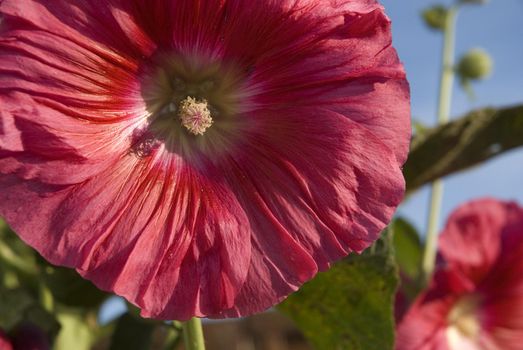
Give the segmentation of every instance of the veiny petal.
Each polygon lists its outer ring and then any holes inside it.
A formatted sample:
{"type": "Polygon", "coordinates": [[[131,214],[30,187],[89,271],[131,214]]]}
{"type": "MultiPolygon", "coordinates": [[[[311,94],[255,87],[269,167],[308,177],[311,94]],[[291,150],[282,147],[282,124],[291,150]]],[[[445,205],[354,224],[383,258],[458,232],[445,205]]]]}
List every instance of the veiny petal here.
{"type": "Polygon", "coordinates": [[[122,6],[122,0],[103,0],[99,1],[79,0],[72,2],[64,0],[59,0],[51,2],[44,0],[3,0],[0,4],[0,12],[4,15],[6,22],[5,26],[10,30],[14,30],[20,27],[25,29],[40,30],[55,37],[87,49],[92,53],[102,56],[109,60],[127,56],[136,57],[146,53],[150,53],[155,46],[147,36],[135,25],[133,20],[119,10],[122,6]]]}
{"type": "Polygon", "coordinates": [[[0,96],[0,102],[3,108],[0,112],[0,173],[7,174],[16,174],[19,178],[42,181],[49,184],[72,184],[84,181],[114,165],[122,155],[128,153],[132,139],[130,135],[136,122],[132,120],[116,123],[110,127],[106,124],[88,122],[79,116],[75,119],[75,112],[63,105],[21,94],[13,94],[9,97],[0,96]]]}
{"type": "MultiPolygon", "coordinates": [[[[259,34],[266,37],[267,47],[252,48],[251,52],[264,51],[250,64],[252,69],[247,94],[251,94],[253,108],[271,108],[288,105],[290,100],[295,106],[329,108],[364,126],[382,140],[396,155],[399,164],[403,164],[407,157],[410,135],[410,121],[409,88],[403,68],[392,45],[390,23],[380,6],[374,5],[371,11],[366,4],[363,11],[359,6],[349,6],[321,11],[319,16],[309,15],[308,7],[298,7],[285,18],[277,20],[284,23],[286,31],[275,33],[280,28],[273,24],[274,32],[268,31],[259,34]],[[307,28],[316,28],[312,32],[307,28]]],[[[245,48],[238,48],[238,53],[226,53],[241,56],[245,48]]],[[[232,50],[236,46],[230,45],[227,50],[232,50]]],[[[320,6],[328,7],[329,1],[320,6]]],[[[244,37],[250,34],[244,30],[244,37]]]]}
{"type": "Polygon", "coordinates": [[[0,212],[22,238],[53,263],[74,267],[83,275],[104,290],[112,290],[141,307],[145,316],[181,319],[214,314],[233,305],[236,295],[243,284],[250,262],[249,224],[237,201],[220,182],[219,173],[211,179],[189,167],[172,164],[166,171],[151,170],[147,164],[131,156],[116,167],[81,184],[65,187],[54,186],[28,181],[20,183],[13,177],[2,176],[0,212]]]}
{"type": "Polygon", "coordinates": [[[0,36],[0,98],[2,103],[0,131],[0,211],[21,237],[51,262],[74,267],[101,288],[114,291],[141,307],[143,316],[184,319],[194,316],[225,317],[252,314],[274,305],[335,260],[368,247],[387,224],[403,195],[404,183],[400,168],[406,157],[410,132],[407,84],[404,73],[390,42],[390,23],[375,0],[338,1],[265,1],[254,4],[243,1],[120,0],[86,1],[3,0],[0,9],[6,20],[0,36]],[[218,122],[200,142],[168,136],[169,142],[179,144],[171,149],[157,135],[147,140],[148,111],[141,95],[140,75],[156,54],[165,54],[227,63],[245,80],[238,94],[242,100],[232,128],[218,122]],[[194,148],[184,152],[184,140],[194,148]]]}
{"type": "MultiPolygon", "coordinates": [[[[20,1],[3,1],[0,5],[0,12],[4,17],[0,47],[0,103],[2,107],[0,129],[0,172],[6,174],[15,173],[21,178],[57,184],[69,184],[84,181],[113,165],[131,146],[133,130],[145,122],[147,111],[141,97],[139,79],[136,75],[139,68],[138,59],[144,54],[138,49],[128,48],[124,56],[117,53],[113,43],[125,41],[125,36],[120,32],[99,26],[89,31],[80,28],[95,20],[91,17],[96,15],[93,5],[82,1],[73,4],[63,1],[49,3],[40,1],[24,0],[20,1]],[[102,34],[105,29],[110,38],[104,41],[102,34]],[[69,10],[71,18],[65,20],[64,16],[69,10]]],[[[118,25],[113,17],[110,27],[118,25]]]]}
{"type": "Polygon", "coordinates": [[[276,303],[314,275],[317,270],[326,270],[332,261],[338,260],[352,251],[360,252],[376,240],[382,230],[386,226],[403,195],[404,181],[393,152],[365,128],[336,113],[318,108],[313,110],[297,109],[272,112],[258,118],[257,133],[250,136],[250,143],[241,146],[242,151],[235,167],[235,178],[231,180],[251,222],[253,246],[253,258],[244,293],[237,302],[236,308],[226,312],[224,316],[239,316],[264,309],[276,303]],[[313,113],[316,118],[307,118],[305,113],[313,113]],[[251,298],[257,298],[258,303],[250,303],[251,298]],[[271,284],[279,295],[269,288],[271,284]]]}

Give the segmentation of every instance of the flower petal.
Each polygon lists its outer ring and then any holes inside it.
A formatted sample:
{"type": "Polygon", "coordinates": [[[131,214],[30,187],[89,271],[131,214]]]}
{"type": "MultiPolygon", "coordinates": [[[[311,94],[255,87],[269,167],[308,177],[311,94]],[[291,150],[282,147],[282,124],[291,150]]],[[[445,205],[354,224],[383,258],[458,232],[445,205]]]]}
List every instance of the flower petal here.
{"type": "Polygon", "coordinates": [[[262,310],[273,305],[296,289],[319,270],[326,270],[332,262],[345,256],[352,251],[362,251],[375,241],[390,219],[404,192],[404,180],[393,152],[365,128],[332,111],[319,109],[298,109],[273,112],[257,116],[258,125],[249,137],[250,143],[239,146],[242,151],[237,157],[236,165],[227,165],[235,168],[235,178],[228,181],[235,184],[235,191],[250,220],[252,229],[253,258],[247,282],[234,310],[227,311],[223,316],[239,316],[262,310]],[[256,297],[257,303],[248,302],[256,297]],[[308,118],[311,113],[316,118],[308,118]]]}
{"type": "Polygon", "coordinates": [[[502,247],[503,243],[502,234],[507,224],[512,217],[523,212],[513,204],[501,202],[493,199],[484,199],[470,202],[457,209],[449,218],[445,228],[440,236],[439,242],[440,252],[446,263],[452,265],[454,269],[460,270],[463,274],[469,277],[473,282],[478,283],[489,273],[502,253],[502,247]]]}
{"type": "Polygon", "coordinates": [[[207,169],[205,174],[214,176],[208,177],[191,167],[174,163],[163,172],[132,156],[113,168],[77,186],[57,187],[28,181],[20,183],[10,177],[3,176],[0,212],[24,240],[35,248],[47,259],[53,263],[77,268],[82,275],[91,280],[101,289],[114,291],[141,307],[145,316],[169,319],[188,319],[194,315],[206,316],[232,306],[246,276],[250,262],[249,223],[237,201],[220,181],[220,175],[207,169]]]}
{"type": "MultiPolygon", "coordinates": [[[[307,11],[296,17],[289,17],[286,32],[277,34],[267,31],[267,42],[271,42],[271,47],[263,49],[268,52],[260,55],[258,60],[252,62],[253,68],[246,94],[250,94],[254,108],[262,109],[288,105],[290,100],[296,106],[313,108],[320,106],[342,114],[365,127],[395,152],[399,164],[403,164],[407,157],[411,130],[410,121],[409,89],[404,70],[392,45],[390,21],[385,15],[381,7],[363,2],[349,2],[348,6],[324,11],[322,16],[309,16],[307,11]],[[268,40],[277,35],[277,40],[268,40]],[[316,28],[312,32],[307,28],[316,28]]],[[[263,48],[256,48],[254,52],[263,48]]]]}

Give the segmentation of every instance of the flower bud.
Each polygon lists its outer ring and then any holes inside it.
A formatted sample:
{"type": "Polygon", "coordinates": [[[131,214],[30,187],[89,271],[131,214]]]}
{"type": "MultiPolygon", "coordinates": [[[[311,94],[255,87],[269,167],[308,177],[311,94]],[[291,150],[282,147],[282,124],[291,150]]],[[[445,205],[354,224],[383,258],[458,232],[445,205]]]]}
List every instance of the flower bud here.
{"type": "Polygon", "coordinates": [[[457,72],[462,80],[474,80],[481,79],[485,78],[491,74],[493,65],[492,59],[488,53],[482,49],[472,49],[463,56],[460,61],[457,67],[457,72]]]}
{"type": "Polygon", "coordinates": [[[427,9],[422,12],[422,16],[425,22],[431,29],[438,30],[444,30],[446,23],[446,19],[448,11],[447,8],[441,5],[436,5],[427,9]]]}

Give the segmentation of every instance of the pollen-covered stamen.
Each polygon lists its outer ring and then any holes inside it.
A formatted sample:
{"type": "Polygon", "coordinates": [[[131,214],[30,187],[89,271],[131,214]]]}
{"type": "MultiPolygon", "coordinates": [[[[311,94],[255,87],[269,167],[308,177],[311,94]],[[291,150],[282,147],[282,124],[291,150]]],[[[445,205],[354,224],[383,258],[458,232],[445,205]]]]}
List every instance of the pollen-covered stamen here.
{"type": "Polygon", "coordinates": [[[181,120],[181,124],[191,133],[195,135],[203,135],[206,130],[212,125],[213,121],[207,102],[205,99],[198,101],[194,98],[189,96],[180,102],[178,114],[181,120]]]}

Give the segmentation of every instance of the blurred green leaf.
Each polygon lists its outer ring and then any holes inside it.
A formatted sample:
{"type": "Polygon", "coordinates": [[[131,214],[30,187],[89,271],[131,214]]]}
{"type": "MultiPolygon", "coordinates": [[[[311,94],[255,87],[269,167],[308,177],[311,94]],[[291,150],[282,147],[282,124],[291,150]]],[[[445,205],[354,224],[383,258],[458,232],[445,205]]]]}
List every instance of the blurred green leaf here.
{"type": "Polygon", "coordinates": [[[417,119],[414,119],[413,117],[412,121],[413,135],[418,136],[424,134],[429,128],[423,123],[417,119]]]}
{"type": "Polygon", "coordinates": [[[396,261],[401,271],[406,274],[410,278],[415,279],[419,277],[421,270],[421,268],[423,249],[418,232],[411,223],[402,218],[397,218],[392,222],[391,227],[393,234],[393,239],[396,261]]]}
{"type": "Polygon", "coordinates": [[[309,340],[318,350],[387,350],[393,348],[394,339],[393,300],[398,281],[397,271],[392,252],[391,234],[386,234],[376,244],[361,255],[352,254],[344,260],[337,263],[328,271],[321,273],[314,279],[303,286],[299,291],[292,295],[277,308],[291,317],[309,340]]]}
{"type": "Polygon", "coordinates": [[[117,322],[116,329],[113,335],[111,343],[110,350],[127,350],[131,349],[136,350],[149,350],[152,340],[152,336],[156,325],[154,321],[144,319],[129,313],[126,313],[119,318],[117,322]]]}
{"type": "Polygon", "coordinates": [[[413,139],[408,160],[404,167],[404,173],[407,183],[407,190],[411,192],[436,179],[471,167],[510,150],[523,145],[523,105],[500,109],[487,108],[472,112],[462,118],[436,128],[429,130],[413,139]]]}
{"type": "Polygon", "coordinates": [[[63,311],[59,313],[58,318],[62,327],[62,328],[57,338],[54,346],[54,350],[90,350],[94,340],[93,331],[90,329],[89,324],[81,313],[63,311]]]}
{"type": "Polygon", "coordinates": [[[67,306],[82,307],[97,307],[110,295],[98,289],[89,281],[82,278],[75,270],[67,268],[52,266],[42,260],[43,279],[53,295],[55,300],[67,306]]]}
{"type": "Polygon", "coordinates": [[[177,349],[182,340],[182,335],[183,333],[182,326],[181,322],[177,321],[173,321],[170,327],[167,328],[167,334],[165,339],[164,342],[163,350],[170,350],[177,349]]]}
{"type": "Polygon", "coordinates": [[[13,270],[24,275],[25,277],[35,275],[37,272],[35,261],[35,254],[34,250],[21,241],[5,222],[0,217],[0,264],[7,269],[13,270]]]}
{"type": "Polygon", "coordinates": [[[43,309],[36,300],[29,293],[24,290],[20,289],[9,290],[0,288],[0,328],[9,330],[21,323],[28,322],[33,324],[38,327],[48,335],[51,340],[56,336],[60,327],[59,323],[55,320],[54,316],[43,309]]]}

